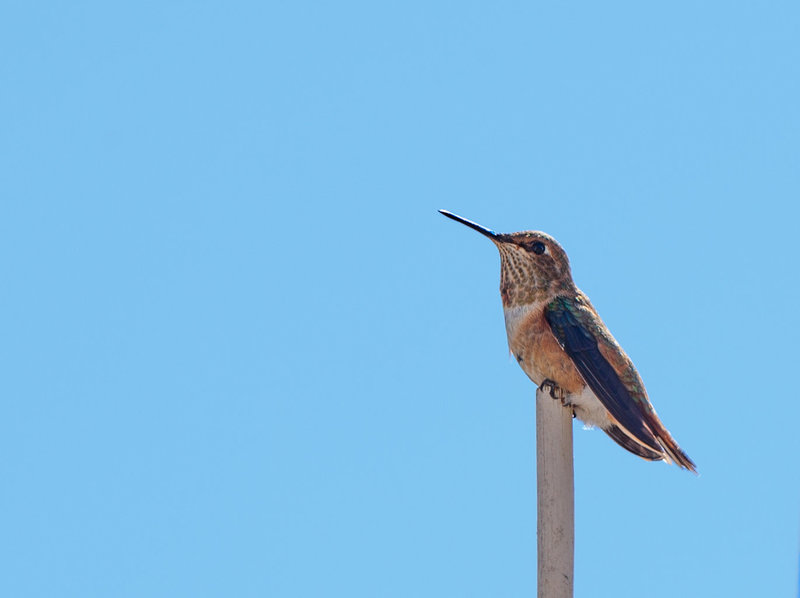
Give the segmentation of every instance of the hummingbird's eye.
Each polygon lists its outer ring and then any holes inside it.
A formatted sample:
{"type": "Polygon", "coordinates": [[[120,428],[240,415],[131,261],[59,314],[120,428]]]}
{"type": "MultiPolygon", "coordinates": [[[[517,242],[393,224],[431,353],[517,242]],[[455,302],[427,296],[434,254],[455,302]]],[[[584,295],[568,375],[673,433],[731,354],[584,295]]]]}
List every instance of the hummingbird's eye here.
{"type": "Polygon", "coordinates": [[[539,241],[535,242],[531,245],[531,251],[536,254],[540,255],[544,253],[546,248],[545,244],[539,241]]]}

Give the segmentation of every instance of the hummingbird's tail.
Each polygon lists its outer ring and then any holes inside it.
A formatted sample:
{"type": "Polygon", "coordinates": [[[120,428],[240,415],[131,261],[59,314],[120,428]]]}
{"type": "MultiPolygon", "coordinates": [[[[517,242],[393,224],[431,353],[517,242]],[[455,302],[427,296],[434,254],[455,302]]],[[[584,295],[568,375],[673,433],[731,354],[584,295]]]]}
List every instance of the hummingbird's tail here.
{"type": "Polygon", "coordinates": [[[652,461],[664,460],[668,462],[673,462],[697,475],[696,465],[681,448],[653,413],[653,417],[646,417],[645,421],[657,444],[663,450],[659,452],[648,446],[644,445],[638,440],[623,429],[613,423],[603,430],[621,446],[630,452],[644,459],[652,461]]]}
{"type": "Polygon", "coordinates": [[[645,422],[660,446],[663,450],[668,461],[671,461],[684,468],[696,474],[698,473],[695,463],[688,456],[680,447],[653,410],[646,413],[645,418],[645,422]]]}
{"type": "Polygon", "coordinates": [[[644,459],[651,461],[664,460],[664,454],[652,450],[635,441],[617,426],[613,424],[603,429],[611,438],[621,446],[630,452],[644,459]]]}
{"type": "Polygon", "coordinates": [[[666,438],[659,432],[656,433],[656,437],[664,450],[672,461],[678,465],[696,474],[698,473],[695,464],[681,448],[667,431],[663,428],[663,433],[665,433],[666,438]]]}

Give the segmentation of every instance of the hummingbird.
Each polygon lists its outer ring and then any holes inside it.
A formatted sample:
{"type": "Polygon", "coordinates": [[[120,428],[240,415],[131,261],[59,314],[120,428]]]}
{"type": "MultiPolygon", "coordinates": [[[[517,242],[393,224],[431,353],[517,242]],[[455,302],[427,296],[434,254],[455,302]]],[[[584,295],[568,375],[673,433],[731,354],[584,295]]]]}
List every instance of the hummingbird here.
{"type": "Polygon", "coordinates": [[[549,387],[554,398],[556,388],[563,405],[572,409],[573,415],[591,427],[599,427],[622,447],[645,460],[672,462],[697,474],[696,465],[680,447],[662,423],[650,402],[642,380],[632,362],[612,335],[585,294],[579,290],[573,280],[569,261],[565,251],[554,238],[543,232],[534,231],[500,234],[445,210],[439,210],[443,215],[477,231],[491,240],[499,250],[501,261],[500,290],[510,351],[530,379],[542,389],[549,387]]]}

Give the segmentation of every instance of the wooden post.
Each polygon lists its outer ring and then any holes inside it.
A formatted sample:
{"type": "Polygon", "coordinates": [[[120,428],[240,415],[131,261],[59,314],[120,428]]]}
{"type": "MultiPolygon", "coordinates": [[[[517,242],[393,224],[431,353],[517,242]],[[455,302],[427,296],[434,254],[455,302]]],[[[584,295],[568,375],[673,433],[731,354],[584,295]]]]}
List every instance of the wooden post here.
{"type": "MultiPolygon", "coordinates": [[[[573,598],[574,558],[574,487],[572,421],[572,411],[551,395],[549,386],[536,391],[537,496],[538,598],[573,598]]],[[[555,396],[559,396],[560,389],[555,388],[555,396]]]]}

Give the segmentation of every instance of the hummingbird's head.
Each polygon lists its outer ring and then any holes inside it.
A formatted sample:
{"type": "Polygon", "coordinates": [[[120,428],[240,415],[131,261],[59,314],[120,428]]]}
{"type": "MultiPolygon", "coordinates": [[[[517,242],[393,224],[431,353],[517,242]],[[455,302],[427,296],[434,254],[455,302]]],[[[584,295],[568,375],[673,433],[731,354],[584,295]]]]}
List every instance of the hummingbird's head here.
{"type": "Polygon", "coordinates": [[[528,231],[506,234],[496,233],[475,223],[444,210],[439,210],[442,214],[479,232],[490,239],[499,249],[501,260],[501,282],[500,289],[504,307],[513,307],[550,299],[554,295],[574,287],[568,258],[565,252],[555,239],[545,233],[538,231],[528,231]]]}

